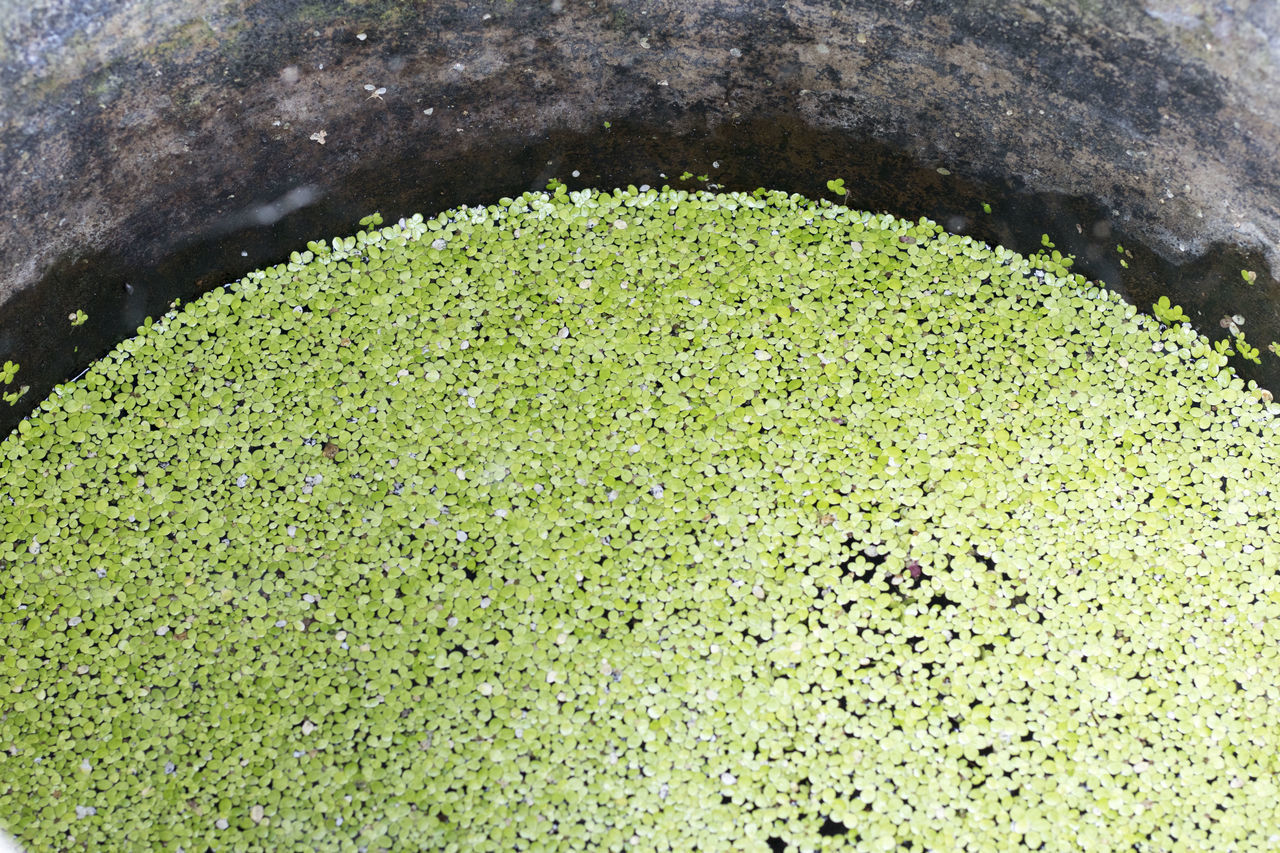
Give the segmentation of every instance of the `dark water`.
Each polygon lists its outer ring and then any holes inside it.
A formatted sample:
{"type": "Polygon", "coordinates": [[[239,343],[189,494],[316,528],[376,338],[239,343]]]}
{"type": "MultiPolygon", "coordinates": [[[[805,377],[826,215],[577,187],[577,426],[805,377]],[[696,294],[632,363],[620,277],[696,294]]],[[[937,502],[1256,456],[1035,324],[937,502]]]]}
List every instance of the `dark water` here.
{"type": "Polygon", "coordinates": [[[1224,315],[1243,314],[1247,339],[1261,350],[1262,365],[1233,359],[1241,376],[1280,391],[1280,359],[1264,348],[1280,336],[1280,311],[1266,297],[1276,286],[1265,278],[1266,264],[1231,247],[1219,247],[1192,263],[1176,266],[1136,241],[1103,205],[1088,199],[1029,192],[1017,181],[977,182],[942,173],[901,153],[778,117],[723,125],[713,132],[676,134],[658,126],[618,122],[593,134],[564,134],[494,143],[459,160],[440,162],[423,155],[400,162],[373,161],[329,186],[291,186],[278,175],[263,175],[263,187],[288,187],[257,198],[230,199],[217,217],[195,233],[166,233],[163,218],[140,220],[134,229],[162,247],[159,262],[138,262],[137,257],[102,253],[64,259],[35,287],[7,303],[0,321],[0,357],[22,365],[17,378],[0,393],[31,386],[15,406],[0,402],[0,434],[6,434],[60,383],[71,379],[135,331],[146,317],[163,315],[175,298],[187,302],[254,269],[280,262],[309,241],[354,233],[360,218],[376,210],[388,221],[416,213],[428,215],[463,204],[487,204],[499,198],[542,189],[554,177],[572,188],[641,185],[750,191],[760,186],[838,200],[825,186],[830,178],[844,178],[849,206],[913,219],[926,215],[951,231],[1027,253],[1039,250],[1046,233],[1060,251],[1078,258],[1074,269],[1105,284],[1145,310],[1161,295],[1182,306],[1198,330],[1214,339],[1228,336],[1218,321],[1224,315]],[[1242,268],[1260,272],[1256,286],[1243,286],[1242,268]],[[73,328],[67,317],[80,308],[90,319],[73,328]],[[695,179],[678,181],[686,169],[695,179]]]}

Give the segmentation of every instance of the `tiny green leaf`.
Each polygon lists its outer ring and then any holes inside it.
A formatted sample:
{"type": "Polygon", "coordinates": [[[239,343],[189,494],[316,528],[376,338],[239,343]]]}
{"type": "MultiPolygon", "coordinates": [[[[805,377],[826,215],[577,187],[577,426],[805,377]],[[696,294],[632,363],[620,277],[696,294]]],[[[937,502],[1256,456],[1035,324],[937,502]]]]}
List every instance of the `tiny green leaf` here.
{"type": "Polygon", "coordinates": [[[1159,320],[1167,325],[1173,325],[1188,321],[1189,318],[1178,305],[1171,305],[1168,296],[1162,295],[1153,306],[1153,313],[1159,320]]]}
{"type": "Polygon", "coordinates": [[[1241,357],[1257,364],[1261,364],[1259,349],[1248,344],[1243,334],[1239,334],[1235,336],[1236,347],[1241,357]]]}

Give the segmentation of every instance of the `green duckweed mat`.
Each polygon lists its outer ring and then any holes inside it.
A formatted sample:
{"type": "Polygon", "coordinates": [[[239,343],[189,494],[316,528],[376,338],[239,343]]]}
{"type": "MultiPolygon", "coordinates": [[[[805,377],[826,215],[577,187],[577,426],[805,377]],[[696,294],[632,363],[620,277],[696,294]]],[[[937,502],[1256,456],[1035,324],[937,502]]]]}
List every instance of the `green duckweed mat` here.
{"type": "Polygon", "coordinates": [[[775,850],[1264,850],[1280,846],[1277,467],[1280,415],[1188,326],[1165,326],[1076,275],[1055,253],[1026,257],[917,224],[779,193],[567,192],[562,188],[385,227],[320,244],[162,317],[51,397],[0,448],[0,821],[34,850],[775,850]]]}

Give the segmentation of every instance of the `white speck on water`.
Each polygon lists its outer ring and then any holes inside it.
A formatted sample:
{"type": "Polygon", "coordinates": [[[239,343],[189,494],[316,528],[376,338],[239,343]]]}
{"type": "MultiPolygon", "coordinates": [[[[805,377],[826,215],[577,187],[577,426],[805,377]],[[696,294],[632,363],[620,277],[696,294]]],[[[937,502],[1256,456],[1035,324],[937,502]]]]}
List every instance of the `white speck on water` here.
{"type": "Polygon", "coordinates": [[[302,597],[305,602],[310,603],[314,603],[317,601],[317,597],[314,595],[309,593],[305,593],[302,597]]]}
{"type": "Polygon", "coordinates": [[[446,621],[447,625],[451,628],[456,627],[458,623],[458,618],[455,616],[450,616],[446,621]]]}
{"type": "Polygon", "coordinates": [[[78,616],[68,618],[68,625],[72,627],[76,626],[82,623],[82,618],[78,616]]]}
{"type": "Polygon", "coordinates": [[[237,486],[243,488],[248,484],[249,479],[247,475],[243,474],[237,478],[236,483],[237,486]]]}
{"type": "Polygon", "coordinates": [[[486,609],[490,604],[492,600],[486,596],[481,598],[480,605],[482,609],[486,609]]]}
{"type": "Polygon", "coordinates": [[[176,765],[170,761],[165,763],[164,768],[164,772],[166,775],[170,775],[174,774],[176,770],[176,765]]]}
{"type": "Polygon", "coordinates": [[[343,817],[339,816],[335,818],[335,825],[340,826],[341,826],[343,822],[343,817]]]}
{"type": "Polygon", "coordinates": [[[41,547],[38,541],[33,537],[30,545],[28,549],[29,553],[36,555],[40,554],[41,547]]]}
{"type": "Polygon", "coordinates": [[[664,494],[664,490],[662,484],[655,484],[650,490],[651,495],[656,498],[662,498],[664,494]]]}
{"type": "Polygon", "coordinates": [[[639,452],[641,448],[639,444],[632,444],[627,450],[628,453],[633,455],[639,452]]]}
{"type": "Polygon", "coordinates": [[[494,515],[500,518],[504,519],[508,517],[509,511],[505,508],[500,508],[494,511],[494,515]]]}
{"type": "Polygon", "coordinates": [[[99,578],[105,578],[107,574],[107,569],[99,567],[95,572],[99,578]]]}
{"type": "Polygon", "coordinates": [[[580,171],[578,170],[573,170],[572,174],[571,172],[572,177],[576,178],[580,176],[580,171]]]}
{"type": "Polygon", "coordinates": [[[432,242],[431,247],[437,250],[443,250],[447,245],[447,241],[443,238],[437,238],[432,242]]]}
{"type": "Polygon", "coordinates": [[[92,806],[81,806],[77,805],[75,808],[76,817],[80,819],[97,814],[96,813],[96,807],[92,806]]]}
{"type": "Polygon", "coordinates": [[[771,354],[763,350],[757,349],[754,353],[756,360],[768,360],[771,358],[771,354]]]}
{"type": "Polygon", "coordinates": [[[286,529],[287,535],[291,537],[295,537],[297,529],[295,525],[288,525],[286,529]]]}
{"type": "Polygon", "coordinates": [[[563,339],[567,339],[570,335],[569,329],[566,327],[562,327],[559,331],[558,336],[563,339]]]}
{"type": "Polygon", "coordinates": [[[366,40],[367,34],[363,32],[356,34],[356,38],[361,41],[366,40]]]}
{"type": "Polygon", "coordinates": [[[727,771],[722,773],[720,777],[721,782],[726,785],[732,785],[736,783],[736,777],[730,772],[727,771]]]}
{"type": "Polygon", "coordinates": [[[274,623],[275,627],[279,628],[283,628],[287,626],[287,621],[283,619],[279,619],[274,623]]]}
{"type": "Polygon", "coordinates": [[[170,630],[168,626],[163,625],[156,628],[155,632],[157,636],[163,636],[167,634],[170,630]]]}
{"type": "Polygon", "coordinates": [[[229,826],[229,822],[224,818],[219,818],[215,823],[216,828],[220,830],[226,830],[229,826]]]}
{"type": "Polygon", "coordinates": [[[88,759],[83,759],[79,767],[80,771],[87,773],[92,770],[92,766],[88,759]]]}
{"type": "Polygon", "coordinates": [[[742,57],[742,52],[739,48],[731,48],[729,52],[732,57],[737,58],[742,57]]]}
{"type": "Polygon", "coordinates": [[[461,543],[467,541],[468,537],[467,533],[464,531],[457,531],[456,536],[457,541],[461,543]]]}

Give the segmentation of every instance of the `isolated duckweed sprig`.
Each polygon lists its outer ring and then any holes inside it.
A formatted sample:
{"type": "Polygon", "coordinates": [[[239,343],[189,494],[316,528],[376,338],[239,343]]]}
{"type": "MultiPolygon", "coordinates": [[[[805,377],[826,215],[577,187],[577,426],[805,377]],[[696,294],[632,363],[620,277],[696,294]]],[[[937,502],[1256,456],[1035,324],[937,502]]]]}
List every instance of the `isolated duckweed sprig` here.
{"type": "Polygon", "coordinates": [[[688,849],[694,846],[765,850],[773,837],[796,849],[961,850],[1265,849],[1277,842],[1275,695],[1280,688],[1276,414],[1191,327],[1157,322],[1070,271],[1060,255],[1022,256],[915,223],[777,192],[566,191],[501,200],[326,240],[147,324],[79,380],[60,387],[0,448],[0,792],[0,819],[35,849],[688,849]]]}

